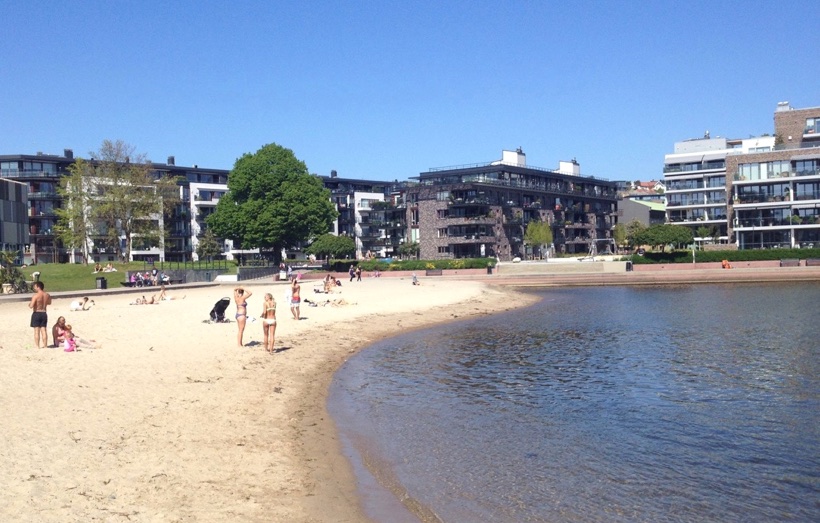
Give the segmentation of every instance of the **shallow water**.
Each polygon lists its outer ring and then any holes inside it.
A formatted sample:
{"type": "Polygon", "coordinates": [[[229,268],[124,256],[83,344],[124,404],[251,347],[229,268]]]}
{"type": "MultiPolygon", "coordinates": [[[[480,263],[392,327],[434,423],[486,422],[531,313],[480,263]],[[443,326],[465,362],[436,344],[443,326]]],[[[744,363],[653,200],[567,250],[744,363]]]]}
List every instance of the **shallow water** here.
{"type": "Polygon", "coordinates": [[[382,522],[413,519],[399,513],[397,498],[421,514],[447,522],[512,521],[820,521],[820,363],[819,286],[814,284],[652,287],[614,287],[550,290],[539,293],[543,300],[530,308],[384,340],[352,358],[335,376],[329,405],[357,470],[370,514],[382,522]],[[393,490],[393,496],[379,491],[367,469],[393,490]]]}

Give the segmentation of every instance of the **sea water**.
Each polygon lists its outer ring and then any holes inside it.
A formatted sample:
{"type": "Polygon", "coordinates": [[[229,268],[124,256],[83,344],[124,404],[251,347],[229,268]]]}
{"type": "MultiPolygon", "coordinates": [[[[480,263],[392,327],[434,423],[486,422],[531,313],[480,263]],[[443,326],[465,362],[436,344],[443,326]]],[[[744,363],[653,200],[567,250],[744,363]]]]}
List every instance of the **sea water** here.
{"type": "Polygon", "coordinates": [[[378,343],[350,359],[335,376],[329,406],[356,472],[368,515],[382,522],[417,520],[411,512],[427,520],[451,522],[820,521],[820,284],[694,285],[648,287],[592,287],[540,291],[541,301],[533,307],[407,334],[378,343]]]}

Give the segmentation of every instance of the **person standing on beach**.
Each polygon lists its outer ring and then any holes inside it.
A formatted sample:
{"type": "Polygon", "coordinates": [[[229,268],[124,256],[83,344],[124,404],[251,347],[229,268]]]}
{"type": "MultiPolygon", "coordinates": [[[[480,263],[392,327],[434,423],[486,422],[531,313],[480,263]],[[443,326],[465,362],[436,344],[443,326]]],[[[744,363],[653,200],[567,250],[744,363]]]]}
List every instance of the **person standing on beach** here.
{"type": "Polygon", "coordinates": [[[238,335],[237,339],[239,347],[243,347],[243,336],[247,318],[247,300],[252,294],[252,292],[248,291],[241,287],[237,287],[234,291],[234,300],[237,307],[237,311],[235,317],[238,327],[238,335]]]}
{"type": "Polygon", "coordinates": [[[291,286],[291,298],[290,303],[291,309],[294,319],[299,320],[300,318],[300,286],[298,282],[297,278],[293,278],[291,286]]]}
{"type": "Polygon", "coordinates": [[[34,339],[36,348],[47,348],[48,344],[48,338],[47,329],[48,325],[47,308],[52,302],[51,296],[44,291],[44,284],[39,281],[33,283],[35,293],[30,302],[28,307],[33,310],[30,325],[34,330],[34,339]]]}
{"type": "Polygon", "coordinates": [[[265,348],[269,354],[274,354],[274,345],[276,326],[276,303],[271,293],[265,293],[263,308],[260,318],[262,319],[262,325],[264,336],[264,344],[265,348]]]}

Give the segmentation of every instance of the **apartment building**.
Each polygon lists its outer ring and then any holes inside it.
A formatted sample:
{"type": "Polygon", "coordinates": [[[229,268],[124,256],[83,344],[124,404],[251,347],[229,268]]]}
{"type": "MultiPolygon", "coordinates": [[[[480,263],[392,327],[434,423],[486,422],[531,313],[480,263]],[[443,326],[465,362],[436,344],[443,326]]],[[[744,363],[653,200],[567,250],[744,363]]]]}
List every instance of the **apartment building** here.
{"type": "MultiPolygon", "coordinates": [[[[665,155],[663,172],[665,185],[666,209],[666,223],[686,226],[692,229],[696,241],[709,240],[728,243],[730,239],[727,220],[728,212],[726,161],[728,155],[740,152],[744,146],[743,140],[734,140],[718,137],[712,138],[707,131],[703,137],[674,143],[674,153],[665,155]],[[704,227],[711,232],[701,235],[704,227]]],[[[753,144],[746,144],[747,148],[753,144]]]]}
{"type": "Polygon", "coordinates": [[[820,245],[820,184],[820,108],[794,109],[786,102],[781,102],[774,113],[774,133],[745,139],[710,138],[708,131],[704,137],[675,143],[674,153],[664,156],[664,179],[666,183],[667,211],[666,222],[691,227],[697,241],[709,239],[698,234],[706,229],[717,232],[718,241],[744,249],[814,246],[820,245]]]}
{"type": "Polygon", "coordinates": [[[617,183],[580,175],[580,166],[576,161],[560,162],[559,169],[546,169],[528,166],[524,152],[520,148],[515,151],[502,151],[502,160],[486,163],[444,168],[434,168],[417,176],[418,185],[407,188],[405,198],[410,229],[407,234],[419,242],[421,259],[438,259],[492,256],[504,260],[527,256],[523,234],[530,221],[548,222],[552,226],[555,252],[582,254],[611,248],[617,196],[617,183]]]}
{"type": "Polygon", "coordinates": [[[28,198],[28,188],[27,184],[11,180],[0,178],[0,250],[24,253],[29,247],[28,198]]]}
{"type": "Polygon", "coordinates": [[[331,198],[339,214],[332,233],[342,236],[348,236],[354,240],[357,259],[372,257],[385,258],[397,256],[401,245],[408,241],[407,233],[406,208],[404,200],[404,191],[408,184],[397,180],[388,182],[339,177],[334,169],[329,177],[321,176],[324,186],[331,191],[331,198]]]}
{"type": "Polygon", "coordinates": [[[820,108],[793,109],[787,101],[778,104],[774,117],[774,135],[767,138],[766,144],[755,149],[749,148],[741,154],[728,156],[726,164],[727,190],[731,196],[728,224],[734,242],[739,249],[815,247],[820,246],[820,108]]]}
{"type": "MultiPolygon", "coordinates": [[[[29,238],[22,250],[24,263],[52,263],[77,261],[78,253],[63,248],[56,235],[57,211],[63,203],[58,191],[61,177],[68,174],[68,169],[75,159],[72,149],[65,149],[61,155],[39,153],[32,155],[0,155],[0,178],[23,183],[27,189],[26,212],[28,223],[29,238]]],[[[205,231],[204,219],[209,209],[214,206],[214,195],[223,194],[227,187],[227,170],[177,166],[173,156],[169,156],[166,163],[151,163],[154,176],[173,177],[180,181],[180,202],[170,217],[170,223],[161,223],[165,235],[161,246],[134,245],[131,258],[176,261],[190,260],[194,256],[197,239],[205,231]]],[[[116,261],[116,250],[105,246],[101,241],[89,247],[92,260],[96,262],[116,261]]],[[[226,243],[226,249],[230,254],[231,244],[226,243]]]]}

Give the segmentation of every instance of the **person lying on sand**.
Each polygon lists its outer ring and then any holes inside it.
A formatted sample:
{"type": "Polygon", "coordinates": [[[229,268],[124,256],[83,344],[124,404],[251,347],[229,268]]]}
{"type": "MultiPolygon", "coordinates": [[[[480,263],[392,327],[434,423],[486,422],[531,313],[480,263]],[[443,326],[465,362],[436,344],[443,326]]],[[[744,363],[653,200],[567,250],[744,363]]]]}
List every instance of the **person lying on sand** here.
{"type": "Polygon", "coordinates": [[[91,309],[91,307],[95,305],[95,302],[84,296],[82,300],[75,300],[71,302],[70,307],[70,311],[86,311],[91,309]]]}

